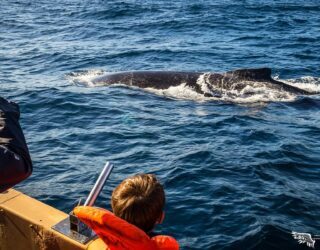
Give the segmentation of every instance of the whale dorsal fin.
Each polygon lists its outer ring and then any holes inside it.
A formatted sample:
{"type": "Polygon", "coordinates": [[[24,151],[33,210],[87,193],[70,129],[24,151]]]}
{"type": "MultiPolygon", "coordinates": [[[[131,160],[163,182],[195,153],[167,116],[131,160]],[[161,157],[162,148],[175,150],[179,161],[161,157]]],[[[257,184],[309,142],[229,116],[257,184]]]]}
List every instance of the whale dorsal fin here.
{"type": "Polygon", "coordinates": [[[264,80],[268,81],[271,80],[271,69],[269,68],[259,68],[257,69],[241,69],[227,72],[227,74],[231,74],[233,76],[231,77],[236,77],[240,79],[247,80],[260,80],[258,81],[264,80]]]}

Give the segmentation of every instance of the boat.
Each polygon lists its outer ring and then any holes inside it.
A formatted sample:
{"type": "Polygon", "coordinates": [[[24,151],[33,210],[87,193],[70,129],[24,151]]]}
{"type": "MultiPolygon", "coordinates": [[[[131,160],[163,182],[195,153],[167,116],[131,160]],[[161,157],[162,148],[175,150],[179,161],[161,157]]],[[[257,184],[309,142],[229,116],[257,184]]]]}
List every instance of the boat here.
{"type": "Polygon", "coordinates": [[[94,237],[86,243],[82,243],[59,232],[52,227],[67,219],[69,215],[57,209],[14,189],[10,189],[0,194],[0,250],[24,250],[28,249],[37,250],[57,250],[61,249],[66,250],[79,250],[85,249],[89,250],[108,249],[107,245],[98,237],[94,237]]]}

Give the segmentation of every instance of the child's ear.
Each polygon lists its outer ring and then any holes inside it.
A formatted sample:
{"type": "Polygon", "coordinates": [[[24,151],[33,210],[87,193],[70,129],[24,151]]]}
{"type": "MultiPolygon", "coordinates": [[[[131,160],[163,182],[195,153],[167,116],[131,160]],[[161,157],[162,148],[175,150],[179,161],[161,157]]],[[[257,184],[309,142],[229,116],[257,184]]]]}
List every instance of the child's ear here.
{"type": "Polygon", "coordinates": [[[165,216],[165,212],[163,210],[158,220],[157,224],[161,224],[164,220],[165,216]]]}

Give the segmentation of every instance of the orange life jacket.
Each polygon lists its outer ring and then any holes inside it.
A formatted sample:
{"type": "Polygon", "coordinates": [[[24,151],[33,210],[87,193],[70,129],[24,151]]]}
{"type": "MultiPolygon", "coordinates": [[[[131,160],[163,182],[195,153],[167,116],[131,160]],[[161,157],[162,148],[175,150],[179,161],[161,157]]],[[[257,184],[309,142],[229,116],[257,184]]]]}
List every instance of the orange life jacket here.
{"type": "Polygon", "coordinates": [[[179,243],[172,237],[163,235],[159,235],[151,238],[142,230],[137,227],[118,217],[109,211],[101,208],[85,206],[78,206],[73,211],[76,216],[83,222],[95,231],[95,232],[107,245],[109,250],[179,250],[179,243]]]}

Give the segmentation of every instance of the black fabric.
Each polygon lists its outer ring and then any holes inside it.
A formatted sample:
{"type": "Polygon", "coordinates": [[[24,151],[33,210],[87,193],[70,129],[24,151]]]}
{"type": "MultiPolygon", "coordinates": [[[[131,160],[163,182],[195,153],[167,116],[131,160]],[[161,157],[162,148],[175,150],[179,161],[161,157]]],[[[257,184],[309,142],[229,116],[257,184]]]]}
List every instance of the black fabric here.
{"type": "Polygon", "coordinates": [[[25,179],[32,174],[32,163],[25,139],[22,130],[20,126],[19,121],[20,114],[19,107],[16,103],[10,102],[0,97],[0,192],[4,191],[25,179]]]}

